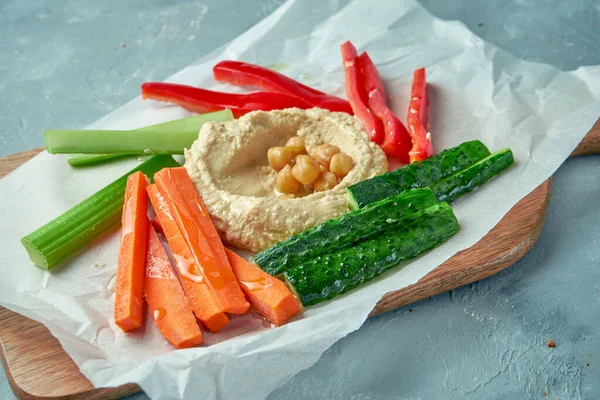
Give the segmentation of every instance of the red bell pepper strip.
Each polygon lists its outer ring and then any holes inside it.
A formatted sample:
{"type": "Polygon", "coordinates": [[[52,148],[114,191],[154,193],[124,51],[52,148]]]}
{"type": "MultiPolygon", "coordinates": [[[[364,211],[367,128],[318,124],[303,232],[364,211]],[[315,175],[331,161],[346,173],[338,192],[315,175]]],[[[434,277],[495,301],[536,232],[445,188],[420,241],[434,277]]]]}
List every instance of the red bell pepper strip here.
{"type": "Polygon", "coordinates": [[[259,87],[268,92],[282,93],[287,94],[301,98],[316,107],[327,109],[334,112],[344,112],[352,114],[352,109],[348,101],[334,96],[329,95],[309,87],[286,76],[280,73],[261,66],[237,61],[230,61],[226,60],[220,62],[213,67],[213,72],[215,80],[241,86],[252,86],[259,87]]]}
{"type": "Polygon", "coordinates": [[[382,122],[385,134],[381,148],[387,155],[395,158],[402,163],[409,164],[409,152],[412,146],[411,138],[406,128],[398,118],[393,113],[389,108],[387,104],[387,98],[383,83],[374,63],[365,51],[358,58],[358,59],[364,82],[365,89],[368,97],[368,105],[373,114],[382,122]]]}
{"type": "Polygon", "coordinates": [[[295,107],[303,109],[308,109],[314,106],[300,98],[282,93],[257,92],[246,94],[233,94],[213,91],[184,85],[158,82],[142,83],[142,98],[174,103],[192,112],[203,113],[230,108],[235,118],[252,111],[261,110],[268,111],[295,107]]]}
{"type": "Polygon", "coordinates": [[[431,136],[428,132],[428,124],[427,109],[428,103],[426,87],[426,75],[425,68],[420,68],[414,71],[410,101],[407,120],[408,130],[411,137],[413,145],[411,151],[409,152],[410,162],[421,161],[430,157],[433,153],[433,149],[431,141],[431,136]]]}
{"type": "Polygon", "coordinates": [[[358,62],[357,52],[355,46],[348,41],[341,45],[341,49],[346,81],[346,90],[349,101],[356,117],[362,122],[372,141],[378,144],[382,143],[385,135],[382,124],[373,114],[368,106],[368,100],[363,79],[358,62]]]}

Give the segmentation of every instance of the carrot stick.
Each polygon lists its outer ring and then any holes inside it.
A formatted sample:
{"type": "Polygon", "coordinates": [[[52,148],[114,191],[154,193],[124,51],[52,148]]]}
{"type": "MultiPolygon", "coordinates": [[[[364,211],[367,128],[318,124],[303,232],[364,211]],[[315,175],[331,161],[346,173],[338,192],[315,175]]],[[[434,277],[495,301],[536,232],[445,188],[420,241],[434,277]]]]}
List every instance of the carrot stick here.
{"type": "Polygon", "coordinates": [[[153,318],[162,335],[177,349],[199,346],[203,343],[203,337],[187,299],[177,277],[174,272],[167,254],[154,229],[151,225],[148,230],[148,243],[144,284],[144,295],[152,313],[153,318]]]}
{"type": "Polygon", "coordinates": [[[199,195],[185,168],[180,166],[179,168],[165,168],[155,174],[155,181],[162,195],[166,198],[181,232],[192,253],[200,274],[210,286],[221,304],[224,312],[235,314],[244,314],[250,306],[245,297],[231,269],[223,244],[199,195]]]}
{"type": "Polygon", "coordinates": [[[287,320],[300,311],[300,305],[292,293],[283,282],[263,271],[258,267],[252,264],[226,248],[226,253],[233,271],[238,280],[243,291],[249,301],[259,312],[264,317],[271,322],[278,326],[284,324],[287,320]]]}
{"type": "Polygon", "coordinates": [[[225,326],[229,321],[213,291],[201,275],[197,273],[199,269],[185,240],[174,218],[169,205],[154,183],[147,188],[150,200],[156,213],[175,259],[177,269],[180,276],[182,285],[194,314],[211,332],[217,332],[225,326]]]}
{"type": "Polygon", "coordinates": [[[120,246],[116,279],[116,294],[114,308],[114,321],[125,332],[141,327],[143,314],[143,288],[146,254],[147,228],[148,224],[147,211],[148,198],[146,192],[146,187],[149,183],[147,178],[142,172],[138,171],[128,176],[127,180],[122,217],[121,242],[120,246]]]}

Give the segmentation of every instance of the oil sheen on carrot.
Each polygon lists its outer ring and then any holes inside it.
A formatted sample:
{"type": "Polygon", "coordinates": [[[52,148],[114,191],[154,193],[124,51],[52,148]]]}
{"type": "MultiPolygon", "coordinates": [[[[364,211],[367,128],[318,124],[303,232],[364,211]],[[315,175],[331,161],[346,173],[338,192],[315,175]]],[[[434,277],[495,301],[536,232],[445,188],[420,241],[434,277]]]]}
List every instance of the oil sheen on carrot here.
{"type": "Polygon", "coordinates": [[[229,249],[225,249],[233,271],[238,280],[243,291],[249,301],[259,312],[264,317],[269,321],[278,326],[283,324],[301,310],[301,306],[288,287],[281,281],[265,272],[258,267],[247,261],[229,249]]]}
{"type": "Polygon", "coordinates": [[[198,273],[199,269],[195,261],[190,248],[186,242],[176,222],[172,212],[170,206],[155,184],[147,187],[149,197],[174,257],[176,266],[180,276],[182,285],[195,316],[212,332],[217,332],[225,326],[229,321],[213,291],[201,274],[198,273]]]}
{"type": "Polygon", "coordinates": [[[203,337],[187,299],[179,281],[174,272],[167,254],[154,229],[151,225],[148,229],[148,242],[144,286],[144,294],[154,321],[163,336],[177,349],[199,346],[203,343],[203,337]]]}
{"type": "Polygon", "coordinates": [[[191,272],[202,276],[214,291],[223,308],[224,312],[235,314],[243,314],[248,310],[249,306],[231,268],[223,245],[209,214],[185,168],[180,167],[176,168],[166,168],[156,173],[154,177],[156,184],[168,203],[179,228],[191,250],[197,269],[191,272]]]}

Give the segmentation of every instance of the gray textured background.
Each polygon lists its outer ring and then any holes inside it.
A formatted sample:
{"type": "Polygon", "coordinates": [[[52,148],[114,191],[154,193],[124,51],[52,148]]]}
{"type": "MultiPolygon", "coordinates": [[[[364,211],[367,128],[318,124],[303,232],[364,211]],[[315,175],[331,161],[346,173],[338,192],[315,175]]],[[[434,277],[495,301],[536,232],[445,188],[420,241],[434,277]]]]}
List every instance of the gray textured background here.
{"type": "MultiPolygon", "coordinates": [[[[547,222],[537,245],[523,260],[493,277],[368,320],[362,328],[332,346],[315,366],[302,372],[268,398],[277,399],[600,399],[600,251],[599,240],[600,155],[568,160],[556,173],[547,222]],[[551,337],[558,346],[552,350],[544,344],[551,337]]],[[[281,0],[255,1],[212,0],[171,2],[167,1],[10,1],[0,0],[0,157],[42,145],[42,131],[51,128],[81,128],[138,95],[140,83],[149,80],[161,80],[250,28],[281,4],[281,0]]],[[[592,0],[488,0],[421,0],[422,4],[440,18],[461,20],[478,35],[524,59],[548,63],[564,69],[600,63],[600,2],[592,0]]],[[[14,399],[4,375],[0,372],[0,399],[14,399]]],[[[334,11],[344,5],[344,1],[323,2],[334,11]]],[[[142,394],[130,398],[138,400],[146,397],[142,394]]]]}

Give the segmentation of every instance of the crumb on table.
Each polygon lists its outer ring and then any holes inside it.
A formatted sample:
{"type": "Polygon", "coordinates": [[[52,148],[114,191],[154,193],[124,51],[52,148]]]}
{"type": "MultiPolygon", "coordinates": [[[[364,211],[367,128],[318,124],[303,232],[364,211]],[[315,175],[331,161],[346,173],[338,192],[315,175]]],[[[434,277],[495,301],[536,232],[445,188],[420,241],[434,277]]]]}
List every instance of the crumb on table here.
{"type": "Polygon", "coordinates": [[[555,342],[551,339],[549,339],[547,345],[547,347],[551,348],[555,348],[556,346],[555,342]]]}

